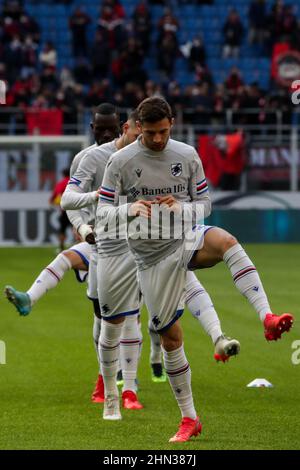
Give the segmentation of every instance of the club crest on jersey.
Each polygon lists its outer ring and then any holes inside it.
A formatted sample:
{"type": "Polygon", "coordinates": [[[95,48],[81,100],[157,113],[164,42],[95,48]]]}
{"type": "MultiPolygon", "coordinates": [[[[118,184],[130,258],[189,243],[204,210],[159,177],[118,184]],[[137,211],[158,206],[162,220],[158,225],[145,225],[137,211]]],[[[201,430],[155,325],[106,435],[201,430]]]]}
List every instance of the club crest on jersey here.
{"type": "Polygon", "coordinates": [[[140,178],[140,177],[142,173],[142,169],[139,169],[139,168],[135,170],[136,173],[139,178],[140,178]]]}
{"type": "Polygon", "coordinates": [[[180,163],[173,163],[175,164],[171,164],[171,174],[174,176],[180,176],[182,173],[182,164],[180,163]]]}

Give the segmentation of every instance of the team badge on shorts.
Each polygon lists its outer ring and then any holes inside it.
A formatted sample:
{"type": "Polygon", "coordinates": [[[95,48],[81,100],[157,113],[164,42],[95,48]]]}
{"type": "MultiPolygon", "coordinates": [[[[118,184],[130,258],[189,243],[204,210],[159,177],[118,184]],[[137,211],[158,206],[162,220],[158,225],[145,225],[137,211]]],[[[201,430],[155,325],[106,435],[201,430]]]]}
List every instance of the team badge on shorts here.
{"type": "Polygon", "coordinates": [[[161,322],[158,317],[159,316],[155,316],[152,318],[152,322],[156,328],[158,327],[161,322]]]}
{"type": "Polygon", "coordinates": [[[180,163],[173,163],[175,164],[171,164],[171,174],[174,176],[180,176],[182,173],[182,164],[180,163]]]}
{"type": "Polygon", "coordinates": [[[101,312],[103,312],[105,314],[109,313],[110,309],[108,305],[106,303],[105,305],[101,305],[101,312]]]}

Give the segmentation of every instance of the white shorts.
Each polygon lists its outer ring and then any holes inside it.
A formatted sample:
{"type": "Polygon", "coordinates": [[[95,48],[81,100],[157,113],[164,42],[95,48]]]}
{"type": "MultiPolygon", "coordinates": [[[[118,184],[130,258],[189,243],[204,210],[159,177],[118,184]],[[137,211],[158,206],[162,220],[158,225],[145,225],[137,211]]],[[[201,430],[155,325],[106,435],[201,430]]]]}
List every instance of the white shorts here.
{"type": "Polygon", "coordinates": [[[101,317],[109,319],[117,318],[121,316],[134,315],[139,313],[140,299],[140,290],[138,284],[136,263],[130,251],[121,255],[110,257],[102,257],[98,256],[97,268],[98,290],[98,294],[101,311],[101,317]]]}
{"type": "Polygon", "coordinates": [[[69,248],[69,250],[76,252],[80,257],[87,268],[86,270],[87,271],[74,269],[75,274],[78,281],[82,283],[86,281],[88,276],[88,272],[92,250],[92,249],[91,245],[86,242],[82,242],[77,244],[76,244],[69,248]]]}
{"type": "Polygon", "coordinates": [[[97,287],[98,286],[97,279],[97,263],[98,257],[96,245],[89,245],[92,247],[91,252],[88,273],[87,284],[88,282],[87,291],[87,297],[91,300],[98,300],[98,296],[97,287]]]}
{"type": "Polygon", "coordinates": [[[189,268],[189,263],[195,252],[203,247],[204,237],[208,227],[203,225],[197,225],[189,235],[193,233],[193,237],[189,237],[189,242],[184,241],[180,247],[172,254],[158,263],[145,270],[139,271],[138,275],[141,291],[151,319],[153,327],[157,332],[162,333],[170,327],[183,314],[185,301],[185,297],[186,275],[189,268]]]}
{"type": "Polygon", "coordinates": [[[87,281],[87,297],[91,300],[98,300],[97,285],[97,252],[96,245],[91,245],[86,242],[82,242],[72,246],[69,250],[76,252],[81,258],[84,263],[87,267],[87,271],[74,269],[75,274],[78,281],[82,283],[87,281]]]}

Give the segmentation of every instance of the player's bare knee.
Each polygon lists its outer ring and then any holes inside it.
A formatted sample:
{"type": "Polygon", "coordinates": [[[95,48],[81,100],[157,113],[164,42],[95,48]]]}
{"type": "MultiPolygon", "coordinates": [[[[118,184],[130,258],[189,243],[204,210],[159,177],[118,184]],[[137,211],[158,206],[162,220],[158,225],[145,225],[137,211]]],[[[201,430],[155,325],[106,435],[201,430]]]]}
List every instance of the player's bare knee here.
{"type": "Polygon", "coordinates": [[[162,345],[165,350],[169,352],[173,351],[179,348],[182,344],[182,332],[180,328],[174,328],[174,324],[172,327],[167,330],[162,334],[161,335],[161,339],[162,345]]]}
{"type": "Polygon", "coordinates": [[[61,254],[68,258],[71,262],[72,264],[74,263],[72,263],[74,259],[74,255],[77,256],[78,256],[77,254],[69,250],[65,250],[61,252],[61,254]]]}
{"type": "Polygon", "coordinates": [[[174,350],[178,349],[182,345],[182,341],[178,338],[169,337],[167,336],[163,336],[162,339],[162,345],[164,349],[168,352],[174,351],[174,350]]]}
{"type": "Polygon", "coordinates": [[[231,248],[238,244],[238,240],[233,236],[230,234],[226,234],[226,235],[222,241],[221,247],[222,251],[222,255],[223,255],[231,248]]]}
{"type": "Polygon", "coordinates": [[[72,269],[77,269],[87,271],[87,268],[85,264],[79,255],[79,254],[74,251],[70,250],[66,250],[61,253],[63,255],[70,261],[72,269]]]}

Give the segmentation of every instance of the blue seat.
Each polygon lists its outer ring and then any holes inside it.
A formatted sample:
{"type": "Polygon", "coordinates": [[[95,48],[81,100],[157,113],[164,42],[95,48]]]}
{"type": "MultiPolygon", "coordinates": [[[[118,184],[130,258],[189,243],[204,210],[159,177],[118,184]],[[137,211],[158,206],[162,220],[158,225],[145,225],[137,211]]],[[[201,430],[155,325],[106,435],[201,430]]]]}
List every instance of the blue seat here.
{"type": "Polygon", "coordinates": [[[192,18],[198,15],[198,11],[199,12],[196,6],[194,5],[180,5],[179,8],[180,15],[183,17],[188,17],[192,18]]]}
{"type": "Polygon", "coordinates": [[[43,16],[48,16],[48,17],[52,15],[52,12],[53,6],[49,4],[38,4],[40,5],[36,5],[36,14],[38,17],[38,19],[42,17],[43,16]]]}
{"type": "Polygon", "coordinates": [[[58,16],[56,19],[56,23],[58,31],[59,30],[64,29],[69,27],[68,19],[66,17],[62,16],[58,16]]]}
{"type": "Polygon", "coordinates": [[[68,12],[65,5],[56,4],[52,6],[53,11],[56,15],[57,17],[61,17],[68,16],[68,12]]]}

